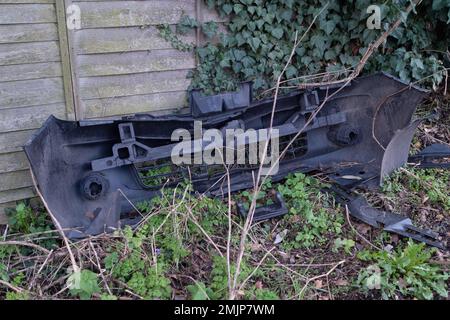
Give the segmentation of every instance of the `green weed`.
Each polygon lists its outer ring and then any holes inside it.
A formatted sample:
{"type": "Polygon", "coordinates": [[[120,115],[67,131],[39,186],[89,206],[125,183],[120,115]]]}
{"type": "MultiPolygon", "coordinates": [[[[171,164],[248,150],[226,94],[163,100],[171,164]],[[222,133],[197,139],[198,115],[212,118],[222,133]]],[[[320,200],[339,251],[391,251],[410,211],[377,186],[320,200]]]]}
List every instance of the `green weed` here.
{"type": "Polygon", "coordinates": [[[296,173],[292,175],[289,175],[285,183],[278,185],[278,190],[283,196],[288,205],[291,218],[297,217],[301,220],[295,223],[299,228],[295,237],[295,241],[290,243],[294,248],[307,247],[307,248],[323,244],[327,241],[327,234],[339,235],[342,229],[343,217],[330,215],[326,208],[327,199],[320,191],[321,184],[315,179],[307,176],[301,173],[296,173]]]}
{"type": "Polygon", "coordinates": [[[389,196],[394,198],[401,192],[408,194],[411,198],[416,197],[421,194],[425,194],[428,200],[431,204],[441,206],[446,212],[450,212],[450,174],[448,170],[434,169],[408,169],[409,174],[403,171],[397,171],[390,175],[390,177],[385,180],[381,190],[389,196]]]}
{"type": "Polygon", "coordinates": [[[449,274],[443,271],[440,266],[431,263],[430,260],[433,254],[433,250],[427,249],[423,243],[417,244],[411,241],[403,248],[391,253],[384,251],[370,251],[366,250],[358,253],[358,258],[364,261],[372,263],[370,267],[360,271],[357,282],[364,285],[365,290],[367,290],[379,288],[384,299],[403,297],[413,297],[419,299],[433,299],[434,295],[437,294],[444,298],[448,298],[448,293],[446,281],[449,277],[449,274]]]}

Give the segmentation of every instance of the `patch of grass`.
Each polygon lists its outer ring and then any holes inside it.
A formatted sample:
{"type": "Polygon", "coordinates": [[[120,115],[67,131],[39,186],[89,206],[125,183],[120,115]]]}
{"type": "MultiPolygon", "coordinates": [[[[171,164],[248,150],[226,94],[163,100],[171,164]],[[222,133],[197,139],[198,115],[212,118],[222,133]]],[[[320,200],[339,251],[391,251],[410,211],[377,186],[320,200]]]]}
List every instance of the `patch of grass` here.
{"type": "Polygon", "coordinates": [[[421,201],[428,202],[433,205],[441,206],[446,212],[450,212],[450,171],[441,169],[416,169],[413,168],[409,169],[399,170],[395,172],[387,179],[385,181],[382,187],[382,191],[390,197],[395,198],[400,193],[407,195],[414,202],[421,200],[421,201]]]}
{"type": "Polygon", "coordinates": [[[322,186],[318,180],[300,173],[296,173],[289,175],[285,183],[278,185],[278,190],[283,196],[289,208],[289,215],[287,218],[297,229],[294,241],[286,243],[288,247],[299,248],[303,247],[308,248],[315,246],[322,245],[327,242],[329,234],[338,235],[342,232],[343,216],[331,214],[326,208],[331,206],[326,195],[322,194],[320,190],[322,186]]]}
{"type": "Polygon", "coordinates": [[[443,271],[439,265],[432,264],[430,261],[433,255],[434,250],[427,249],[423,243],[417,244],[409,241],[404,248],[390,253],[386,251],[371,251],[365,250],[358,253],[358,258],[366,262],[372,263],[369,267],[360,271],[358,278],[358,284],[362,284],[365,290],[379,289],[383,298],[385,299],[405,297],[411,297],[419,299],[433,299],[436,294],[447,299],[448,291],[446,281],[449,277],[449,274],[443,271]]]}

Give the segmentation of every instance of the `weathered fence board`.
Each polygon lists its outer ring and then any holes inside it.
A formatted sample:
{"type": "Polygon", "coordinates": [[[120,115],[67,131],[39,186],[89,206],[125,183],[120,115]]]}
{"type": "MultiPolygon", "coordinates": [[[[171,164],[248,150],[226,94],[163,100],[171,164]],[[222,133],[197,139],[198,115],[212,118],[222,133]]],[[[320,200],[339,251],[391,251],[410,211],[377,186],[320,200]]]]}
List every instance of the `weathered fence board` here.
{"type": "Polygon", "coordinates": [[[57,41],[58,37],[56,24],[52,23],[46,23],[44,24],[34,24],[24,25],[20,24],[16,25],[0,25],[0,43],[14,43],[18,42],[20,43],[40,41],[57,41]]]}
{"type": "MultiPolygon", "coordinates": [[[[164,24],[176,24],[183,14],[196,17],[198,13],[196,10],[197,6],[197,0],[166,0],[114,1],[112,0],[99,2],[95,0],[89,1],[83,0],[81,1],[73,1],[73,3],[77,3],[83,13],[82,18],[82,28],[124,27],[153,25],[164,24]]],[[[216,11],[206,10],[201,0],[202,18],[205,21],[211,21],[224,22],[225,18],[220,18],[216,11]]]]}
{"type": "MultiPolygon", "coordinates": [[[[32,187],[24,187],[26,188],[12,189],[13,190],[0,191],[0,211],[3,203],[10,203],[10,205],[5,207],[14,207],[14,201],[35,197],[36,196],[35,192],[32,187]]],[[[0,215],[0,225],[2,221],[2,215],[0,215]]]]}
{"type": "MultiPolygon", "coordinates": [[[[169,49],[173,48],[170,44],[159,36],[159,32],[155,26],[147,26],[143,28],[139,27],[119,28],[110,28],[92,29],[87,32],[76,32],[74,36],[75,40],[78,44],[75,49],[77,54],[119,53],[135,51],[145,51],[159,49],[169,49]]],[[[186,43],[195,43],[195,36],[192,34],[184,36],[180,36],[180,40],[186,43]]]]}
{"type": "Polygon", "coordinates": [[[0,23],[4,25],[9,24],[28,24],[45,23],[56,22],[55,10],[55,6],[52,4],[1,4],[0,17],[0,23]]]}
{"type": "Polygon", "coordinates": [[[84,55],[79,57],[79,77],[115,75],[147,72],[176,70],[193,68],[195,65],[195,60],[192,54],[170,49],[167,50],[156,50],[149,52],[132,52],[125,54],[114,54],[92,55],[84,55]]]}
{"type": "Polygon", "coordinates": [[[56,104],[44,105],[29,107],[25,107],[17,109],[5,109],[1,111],[2,117],[0,124],[0,132],[7,132],[20,130],[24,130],[35,129],[39,128],[48,117],[52,114],[60,118],[65,118],[65,103],[58,103],[56,104]]]}
{"type": "Polygon", "coordinates": [[[0,66],[0,82],[6,82],[22,80],[42,79],[47,78],[62,77],[61,62],[47,62],[49,63],[44,63],[22,64],[16,65],[0,66]]]}
{"type": "Polygon", "coordinates": [[[157,72],[121,75],[104,77],[93,77],[81,78],[79,88],[80,94],[86,99],[108,98],[135,95],[141,95],[161,92],[166,91],[182,91],[188,88],[190,81],[186,77],[188,70],[175,70],[177,71],[157,72]]]}
{"type": "Polygon", "coordinates": [[[30,63],[45,62],[60,61],[59,49],[57,41],[49,41],[47,42],[19,43],[9,44],[0,44],[0,65],[12,65],[30,63]]]}
{"type": "MultiPolygon", "coordinates": [[[[186,101],[185,91],[190,83],[185,77],[188,70],[195,67],[196,61],[193,52],[181,52],[172,48],[172,45],[160,37],[157,24],[169,24],[173,28],[183,14],[188,15],[207,21],[223,21],[215,11],[207,10],[203,4],[203,0],[178,0],[174,1],[152,0],[130,1],[75,1],[66,0],[66,5],[78,5],[81,13],[81,29],[68,31],[71,51],[72,77],[74,84],[75,110],[78,119],[104,117],[135,112],[153,112],[182,107],[186,101]]],[[[197,33],[193,32],[179,38],[186,43],[198,43],[197,33]]]]}
{"type": "Polygon", "coordinates": [[[29,167],[28,161],[24,152],[20,151],[21,152],[16,152],[4,154],[0,154],[0,173],[15,171],[20,170],[28,169],[29,167]]]}
{"type": "Polygon", "coordinates": [[[25,130],[21,131],[5,132],[0,133],[0,154],[9,153],[14,152],[21,151],[23,146],[33,133],[33,130],[25,130]]]}
{"type": "Polygon", "coordinates": [[[3,181],[0,185],[0,191],[3,191],[28,187],[32,185],[32,180],[28,170],[23,170],[21,171],[17,171],[4,173],[0,173],[0,181],[3,181]]]}
{"type": "Polygon", "coordinates": [[[64,102],[64,97],[62,79],[61,77],[53,78],[41,79],[7,82],[0,83],[0,109],[24,107],[57,103],[64,102]]]}
{"type": "Polygon", "coordinates": [[[127,97],[109,98],[101,99],[85,100],[86,110],[86,118],[108,117],[114,115],[119,115],[137,113],[143,110],[159,111],[164,110],[176,109],[186,104],[186,91],[179,91],[177,92],[169,92],[146,95],[136,95],[127,97]]]}

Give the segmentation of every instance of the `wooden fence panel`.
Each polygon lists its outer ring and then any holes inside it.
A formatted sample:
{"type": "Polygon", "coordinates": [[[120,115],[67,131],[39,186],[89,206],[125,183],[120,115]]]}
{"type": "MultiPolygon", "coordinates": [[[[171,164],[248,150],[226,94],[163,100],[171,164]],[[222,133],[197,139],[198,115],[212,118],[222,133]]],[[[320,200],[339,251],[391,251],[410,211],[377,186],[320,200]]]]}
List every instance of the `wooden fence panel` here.
{"type": "Polygon", "coordinates": [[[29,172],[29,165],[22,148],[23,144],[30,138],[34,130],[40,127],[50,114],[54,114],[62,119],[66,118],[66,106],[60,50],[55,0],[0,0],[0,183],[0,224],[5,222],[4,207],[13,206],[15,201],[35,197],[29,172]]]}
{"type": "MultiPolygon", "coordinates": [[[[176,109],[186,105],[186,91],[190,82],[186,77],[187,72],[195,67],[196,63],[193,52],[181,52],[172,48],[170,44],[159,36],[157,25],[162,24],[176,25],[183,14],[203,19],[205,21],[222,21],[214,11],[207,10],[202,0],[177,0],[173,1],[155,0],[127,1],[92,1],[66,0],[66,6],[78,5],[81,16],[81,29],[69,30],[69,40],[71,44],[72,74],[74,84],[76,113],[78,119],[118,116],[127,113],[166,111],[176,109]]],[[[198,40],[196,32],[180,37],[186,43],[196,43],[198,40]]]]}

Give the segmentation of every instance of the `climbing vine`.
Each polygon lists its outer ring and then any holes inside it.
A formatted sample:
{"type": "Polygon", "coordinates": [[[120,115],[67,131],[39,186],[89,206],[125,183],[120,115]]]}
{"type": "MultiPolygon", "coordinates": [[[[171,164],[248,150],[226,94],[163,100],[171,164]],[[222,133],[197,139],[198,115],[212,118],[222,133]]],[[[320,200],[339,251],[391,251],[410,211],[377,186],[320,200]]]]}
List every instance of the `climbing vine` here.
{"type": "Polygon", "coordinates": [[[209,7],[217,10],[222,17],[227,17],[226,32],[218,33],[219,28],[215,22],[208,22],[201,24],[192,17],[182,16],[175,33],[184,34],[195,28],[199,28],[208,39],[218,39],[199,47],[190,46],[186,47],[180,43],[175,34],[166,26],[162,33],[176,49],[195,50],[199,63],[197,69],[193,71],[191,87],[203,89],[207,94],[228,90],[233,90],[238,82],[252,80],[257,93],[271,87],[283,68],[291,52],[295,33],[303,35],[317,13],[325,7],[295,53],[293,61],[287,69],[284,77],[289,85],[296,85],[305,80],[299,76],[324,72],[339,72],[350,69],[356,65],[371,42],[378,38],[398,17],[402,17],[402,25],[390,35],[385,43],[369,61],[364,71],[368,73],[382,70],[393,74],[408,82],[417,80],[427,77],[425,84],[435,89],[444,79],[445,64],[450,64],[449,44],[450,40],[450,0],[425,0],[407,17],[404,11],[412,0],[388,0],[379,5],[381,12],[381,29],[368,29],[366,23],[368,17],[367,8],[372,4],[372,0],[339,1],[311,0],[298,1],[290,0],[204,0],[209,7]]]}

